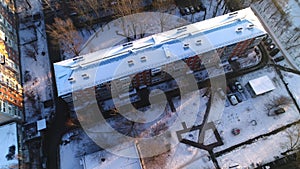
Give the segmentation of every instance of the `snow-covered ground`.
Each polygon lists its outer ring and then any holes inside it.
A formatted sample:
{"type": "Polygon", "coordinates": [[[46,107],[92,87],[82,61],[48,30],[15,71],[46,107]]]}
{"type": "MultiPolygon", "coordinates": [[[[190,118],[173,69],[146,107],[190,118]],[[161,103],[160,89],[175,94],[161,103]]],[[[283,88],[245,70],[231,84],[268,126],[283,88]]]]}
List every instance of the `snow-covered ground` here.
{"type": "Polygon", "coordinates": [[[135,158],[121,157],[114,155],[104,150],[97,152],[82,157],[81,162],[84,167],[84,169],[101,169],[105,168],[110,169],[142,169],[142,165],[139,158],[135,158]]]}
{"type": "Polygon", "coordinates": [[[43,18],[42,8],[39,0],[30,0],[31,7],[30,9],[24,1],[17,1],[17,3],[20,21],[19,29],[20,47],[21,69],[22,76],[22,80],[24,92],[24,99],[25,121],[29,123],[34,122],[40,119],[44,118],[49,119],[54,111],[53,102],[53,90],[52,86],[53,84],[51,71],[51,67],[49,59],[46,35],[45,30],[45,24],[43,18]],[[32,15],[40,13],[41,19],[33,20],[32,15]],[[26,6],[28,8],[29,9],[25,10],[26,6]]]}
{"type": "Polygon", "coordinates": [[[290,144],[295,142],[297,138],[295,135],[290,140],[287,134],[287,130],[291,129],[294,130],[299,130],[299,126],[297,127],[293,126],[293,127],[287,129],[274,135],[268,137],[264,137],[257,140],[253,143],[248,145],[245,145],[234,150],[217,158],[219,164],[222,169],[226,169],[232,166],[238,165],[242,168],[248,168],[246,167],[254,168],[259,166],[257,165],[265,164],[273,161],[279,158],[284,157],[280,154],[287,150],[287,148],[290,144]]]}
{"type": "Polygon", "coordinates": [[[215,168],[213,162],[209,159],[209,155],[208,152],[191,146],[180,143],[174,148],[167,152],[154,157],[143,159],[143,163],[145,167],[145,168],[154,169],[159,168],[166,169],[173,168],[171,169],[191,168],[189,169],[196,168],[207,169],[211,169],[215,168]]]}
{"type": "Polygon", "coordinates": [[[242,85],[246,85],[248,81],[262,76],[267,75],[273,82],[276,88],[276,89],[270,92],[263,95],[252,98],[251,97],[235,106],[225,107],[224,112],[220,120],[216,125],[217,128],[220,134],[223,139],[224,145],[214,149],[214,153],[225,149],[245,141],[263,134],[268,133],[278,128],[294,122],[300,119],[299,113],[295,105],[292,102],[286,109],[286,113],[282,114],[278,116],[267,116],[266,104],[270,103],[272,99],[281,96],[286,96],[290,98],[289,94],[281,81],[279,77],[275,72],[274,68],[270,67],[267,67],[260,70],[242,76],[238,79],[242,85]],[[242,132],[238,135],[234,136],[232,133],[232,128],[239,128],[242,132]]]}
{"type": "MultiPolygon", "coordinates": [[[[206,89],[204,89],[197,92],[190,93],[184,96],[180,99],[173,99],[174,105],[177,111],[176,113],[172,113],[168,105],[165,109],[162,104],[152,105],[153,108],[147,111],[146,121],[153,118],[153,114],[157,114],[157,112],[163,112],[164,116],[148,123],[142,124],[138,124],[132,129],[137,131],[136,132],[144,137],[151,137],[154,133],[158,134],[156,129],[162,129],[161,123],[165,125],[163,128],[167,129],[172,126],[174,128],[175,124],[179,131],[182,128],[181,123],[174,124],[175,121],[178,120],[178,116],[185,118],[183,119],[179,118],[179,120],[183,120],[190,117],[194,119],[189,120],[197,124],[201,124],[203,120],[203,116],[205,112],[206,106],[207,101],[208,101],[207,97],[201,97],[205,93],[206,89]],[[197,113],[196,117],[188,115],[192,113],[190,112],[197,113]],[[200,99],[201,100],[195,98],[200,96],[200,99]]],[[[61,168],[71,168],[78,169],[82,167],[79,162],[81,157],[83,155],[86,148],[85,145],[92,141],[88,139],[81,134],[80,135],[72,132],[64,136],[62,140],[69,140],[70,143],[60,145],[60,154],[61,168]],[[72,134],[77,136],[73,138],[81,138],[72,140],[69,139],[72,134]]],[[[120,130],[125,130],[125,133],[129,131],[131,126],[127,124],[126,128],[126,120],[124,123],[124,117],[123,120],[109,119],[107,121],[111,126],[120,130]]],[[[89,130],[89,136],[93,138],[99,137],[99,131],[104,130],[107,128],[103,122],[94,127],[89,130]]],[[[101,137],[105,140],[106,144],[110,144],[116,142],[115,137],[110,136],[112,132],[105,135],[106,133],[101,134],[101,137]]],[[[109,153],[113,159],[118,160],[116,155],[109,153]]],[[[177,145],[182,145],[177,142],[174,147],[178,148],[177,145]]],[[[171,150],[172,153],[177,153],[177,150],[171,150]]],[[[173,165],[173,163],[169,161],[169,165],[173,165]]],[[[178,159],[179,163],[183,161],[178,159]]],[[[94,139],[95,142],[100,140],[94,139]]],[[[187,155],[191,155],[191,153],[187,153],[187,155]]],[[[99,144],[104,146],[104,143],[99,144]]],[[[174,157],[170,158],[171,161],[174,157]]],[[[189,124],[189,128],[192,124],[189,124]]],[[[199,151],[194,149],[193,151],[199,151]]],[[[183,149],[182,147],[178,149],[183,149]]],[[[188,152],[190,150],[185,150],[188,152]]]]}
{"type": "MultiPolygon", "coordinates": [[[[202,2],[208,9],[204,19],[204,12],[202,11],[198,12],[194,14],[182,16],[179,11],[179,8],[171,8],[169,12],[171,14],[164,14],[157,12],[150,12],[142,13],[134,15],[135,20],[139,20],[138,24],[144,25],[141,29],[148,35],[161,32],[160,18],[168,20],[163,23],[164,31],[176,28],[187,24],[201,21],[205,19],[209,19],[214,16],[214,12],[216,8],[218,9],[215,16],[223,15],[225,8],[222,8],[224,1],[219,5],[217,5],[217,1],[210,1],[206,0],[202,2]]],[[[124,41],[125,37],[118,34],[123,32],[120,22],[122,20],[118,19],[109,23],[102,28],[99,28],[96,33],[91,36],[82,47],[81,54],[85,54],[96,51],[102,49],[110,47],[124,41]]],[[[128,28],[132,25],[128,24],[128,28]]],[[[128,31],[132,31],[130,28],[128,31]]]]}
{"type": "Polygon", "coordinates": [[[284,78],[285,82],[289,83],[288,84],[288,88],[292,91],[291,92],[298,104],[299,106],[300,104],[300,92],[299,88],[300,80],[300,75],[295,74],[287,72],[282,71],[284,78]]]}
{"type": "Polygon", "coordinates": [[[0,169],[6,169],[16,167],[17,169],[19,164],[18,155],[18,142],[17,127],[16,123],[11,123],[6,125],[0,126],[0,141],[1,139],[0,148],[0,169]]]}

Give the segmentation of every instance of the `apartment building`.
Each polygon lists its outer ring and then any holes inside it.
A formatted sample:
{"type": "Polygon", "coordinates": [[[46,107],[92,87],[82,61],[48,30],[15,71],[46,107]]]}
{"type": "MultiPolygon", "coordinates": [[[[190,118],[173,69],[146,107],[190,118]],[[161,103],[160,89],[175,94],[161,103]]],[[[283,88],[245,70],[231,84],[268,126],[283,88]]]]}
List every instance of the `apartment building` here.
{"type": "Polygon", "coordinates": [[[0,3],[0,124],[8,121],[15,120],[22,120],[22,101],[23,103],[22,87],[20,81],[20,64],[18,47],[17,26],[17,16],[15,12],[15,2],[12,0],[1,0],[0,3]]]}
{"type": "Polygon", "coordinates": [[[102,50],[92,53],[56,63],[54,65],[58,94],[68,102],[72,102],[72,92],[81,91],[81,97],[88,95],[92,92],[96,93],[97,100],[103,101],[112,98],[111,93],[118,93],[120,100],[122,95],[128,93],[134,95],[137,90],[165,82],[171,79],[176,79],[191,73],[195,75],[197,81],[200,82],[205,79],[196,77],[197,72],[210,68],[220,67],[220,65],[229,64],[235,58],[247,57],[249,54],[254,52],[255,48],[266,34],[266,32],[258,19],[250,8],[247,8],[242,10],[182,27],[121,45],[112,48],[108,50],[102,50]],[[183,61],[187,66],[182,65],[183,61]]]}

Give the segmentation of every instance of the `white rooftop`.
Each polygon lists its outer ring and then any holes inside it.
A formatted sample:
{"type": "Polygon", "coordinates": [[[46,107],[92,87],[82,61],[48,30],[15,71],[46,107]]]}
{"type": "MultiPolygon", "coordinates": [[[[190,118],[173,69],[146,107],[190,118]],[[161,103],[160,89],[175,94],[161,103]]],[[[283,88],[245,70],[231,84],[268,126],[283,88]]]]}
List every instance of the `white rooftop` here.
{"type": "Polygon", "coordinates": [[[82,89],[92,87],[96,85],[148,69],[157,67],[198,54],[201,54],[221,47],[226,46],[242,41],[259,36],[264,35],[266,32],[250,7],[242,10],[221,16],[188,25],[180,28],[157,34],[138,40],[131,42],[125,47],[121,45],[80,56],[76,58],[62,61],[54,64],[55,75],[56,79],[58,94],[60,96],[82,89]],[[184,44],[189,44],[189,48],[183,48],[184,44]],[[200,39],[201,44],[198,43],[200,39]]]}
{"type": "Polygon", "coordinates": [[[268,76],[264,76],[257,78],[249,81],[249,83],[255,94],[258,95],[271,91],[275,89],[275,87],[272,81],[271,80],[268,76]]]}

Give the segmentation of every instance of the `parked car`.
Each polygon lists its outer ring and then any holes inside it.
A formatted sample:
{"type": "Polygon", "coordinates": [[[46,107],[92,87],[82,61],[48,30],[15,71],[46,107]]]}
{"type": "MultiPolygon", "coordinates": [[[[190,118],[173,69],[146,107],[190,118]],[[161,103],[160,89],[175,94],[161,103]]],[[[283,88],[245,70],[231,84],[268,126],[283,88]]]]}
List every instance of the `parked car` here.
{"type": "Polygon", "coordinates": [[[241,82],[236,81],[235,84],[234,84],[239,92],[243,92],[243,88],[241,84],[239,83],[241,82]]]}
{"type": "Polygon", "coordinates": [[[185,13],[185,9],[181,7],[179,9],[181,15],[183,16],[187,13],[185,13]]]}
{"type": "Polygon", "coordinates": [[[277,53],[279,53],[280,50],[277,48],[273,49],[270,53],[269,52],[270,56],[274,57],[277,53]]]}
{"type": "Polygon", "coordinates": [[[226,96],[224,92],[221,88],[218,88],[217,90],[221,98],[224,99],[226,96]]]}
{"type": "Polygon", "coordinates": [[[279,62],[285,59],[284,56],[281,55],[281,56],[275,58],[274,60],[275,62],[279,62]]]}
{"type": "Polygon", "coordinates": [[[279,108],[275,110],[274,109],[274,114],[278,115],[281,114],[285,113],[285,109],[283,108],[279,108]]]}
{"type": "Polygon", "coordinates": [[[199,5],[195,6],[195,8],[196,12],[200,12],[201,10],[201,9],[200,5],[199,5]]]}
{"type": "Polygon", "coordinates": [[[196,12],[193,6],[189,6],[190,12],[193,14],[196,12]]]}
{"type": "Polygon", "coordinates": [[[268,45],[267,46],[271,44],[272,43],[272,39],[270,38],[268,38],[264,43],[266,44],[264,45],[268,45]]]}
{"type": "Polygon", "coordinates": [[[185,7],[184,10],[186,15],[189,15],[190,13],[190,11],[188,7],[185,7]]]}
{"type": "Polygon", "coordinates": [[[263,37],[262,41],[266,41],[269,37],[269,34],[266,34],[264,38],[263,37]]]}
{"type": "Polygon", "coordinates": [[[229,86],[230,90],[233,92],[237,91],[237,89],[235,85],[233,84],[235,83],[230,83],[229,86]]]}
{"type": "Polygon", "coordinates": [[[256,55],[260,54],[260,52],[258,48],[256,48],[258,47],[254,48],[254,50],[256,54],[256,55]]]}
{"type": "Polygon", "coordinates": [[[271,109],[268,113],[268,116],[274,116],[282,114],[286,112],[284,108],[280,107],[276,108],[271,109]]]}
{"type": "Polygon", "coordinates": [[[238,103],[238,101],[235,95],[232,94],[228,96],[229,100],[230,101],[232,105],[237,105],[238,103]]]}
{"type": "Polygon", "coordinates": [[[240,133],[240,129],[238,128],[233,128],[232,130],[232,134],[235,135],[239,135],[240,133]]]}
{"type": "Polygon", "coordinates": [[[235,95],[239,103],[243,101],[243,97],[241,93],[237,92],[236,94],[235,92],[235,95]]]}
{"type": "Polygon", "coordinates": [[[268,52],[269,51],[271,51],[276,47],[274,43],[273,43],[271,44],[267,47],[268,52]]]}

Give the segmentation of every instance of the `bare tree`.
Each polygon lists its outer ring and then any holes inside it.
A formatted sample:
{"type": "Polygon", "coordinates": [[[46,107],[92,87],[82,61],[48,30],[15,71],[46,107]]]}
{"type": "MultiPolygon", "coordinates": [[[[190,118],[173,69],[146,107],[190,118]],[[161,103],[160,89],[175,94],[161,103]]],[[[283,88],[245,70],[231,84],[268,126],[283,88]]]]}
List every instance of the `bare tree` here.
{"type": "MultiPolygon", "coordinates": [[[[283,143],[281,146],[281,147],[286,149],[287,150],[280,154],[284,155],[288,155],[290,153],[294,153],[295,151],[299,151],[300,145],[300,125],[298,124],[286,130],[285,131],[285,136],[287,137],[288,141],[288,143],[283,143]]],[[[299,163],[299,161],[297,162],[299,163]]]]}
{"type": "Polygon", "coordinates": [[[268,111],[269,114],[271,110],[275,108],[283,106],[287,106],[291,104],[292,103],[292,99],[286,96],[278,96],[280,97],[275,97],[268,102],[265,106],[267,111],[268,111]]]}
{"type": "Polygon", "coordinates": [[[152,4],[156,11],[157,10],[159,13],[158,19],[160,26],[160,32],[166,31],[165,30],[166,26],[170,23],[170,16],[172,16],[166,13],[170,13],[171,15],[170,9],[174,4],[175,3],[174,0],[154,0],[152,4]]]}
{"type": "Polygon", "coordinates": [[[93,26],[95,22],[94,20],[98,19],[101,17],[101,13],[102,5],[101,1],[95,0],[77,0],[76,3],[72,3],[72,4],[71,8],[75,10],[74,11],[78,13],[79,16],[87,27],[95,32],[96,32],[95,28],[93,26]]]}
{"type": "Polygon", "coordinates": [[[116,33],[119,35],[126,37],[128,41],[132,40],[137,39],[138,31],[139,27],[141,24],[137,17],[133,15],[141,11],[142,5],[142,1],[140,0],[117,0],[113,3],[109,0],[104,0],[102,5],[105,10],[109,10],[113,13],[116,18],[120,18],[118,25],[119,25],[122,31],[116,33]]]}
{"type": "Polygon", "coordinates": [[[54,18],[54,23],[51,25],[47,25],[48,31],[47,31],[49,34],[53,39],[52,43],[56,44],[57,43],[58,43],[62,51],[73,55],[78,56],[80,52],[80,48],[83,42],[83,40],[79,33],[76,29],[71,19],[69,18],[65,20],[63,20],[59,18],[54,18]]]}

